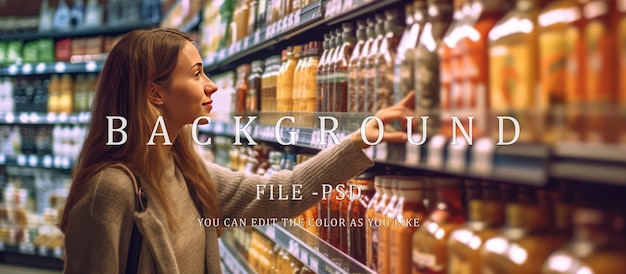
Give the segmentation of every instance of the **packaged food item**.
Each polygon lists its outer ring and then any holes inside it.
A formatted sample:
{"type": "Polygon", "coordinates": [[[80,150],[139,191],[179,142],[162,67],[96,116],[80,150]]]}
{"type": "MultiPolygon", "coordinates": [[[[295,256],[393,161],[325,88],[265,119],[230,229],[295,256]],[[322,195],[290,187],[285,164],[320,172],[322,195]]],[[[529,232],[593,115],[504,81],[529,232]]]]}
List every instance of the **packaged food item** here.
{"type": "Polygon", "coordinates": [[[394,89],[395,103],[399,103],[407,94],[415,88],[414,81],[414,76],[416,65],[416,60],[415,56],[419,40],[427,15],[426,4],[426,0],[415,0],[412,5],[407,5],[407,8],[412,7],[411,12],[407,11],[406,18],[407,25],[404,33],[402,37],[401,47],[399,46],[395,61],[394,82],[394,89]]]}
{"type": "Polygon", "coordinates": [[[377,73],[376,61],[380,52],[380,48],[381,44],[384,39],[385,35],[385,30],[384,26],[385,22],[385,18],[384,14],[379,13],[375,15],[376,20],[375,31],[375,37],[370,47],[365,65],[366,69],[366,74],[365,78],[367,90],[367,92],[364,98],[364,112],[371,113],[375,113],[375,109],[376,91],[375,81],[377,73]]]}
{"type": "Polygon", "coordinates": [[[483,273],[481,257],[481,248],[486,240],[495,236],[500,233],[500,228],[505,224],[505,213],[504,211],[505,201],[501,199],[497,188],[494,184],[488,183],[479,183],[483,188],[478,188],[479,194],[468,197],[468,220],[463,227],[453,231],[448,242],[448,268],[450,273],[483,273]]]}
{"type": "Polygon", "coordinates": [[[375,176],[375,184],[376,192],[367,208],[366,215],[367,220],[366,225],[366,266],[377,272],[379,234],[379,226],[382,225],[380,214],[391,197],[391,187],[392,177],[383,175],[375,176]]]}
{"type": "Polygon", "coordinates": [[[369,204],[373,201],[376,194],[375,183],[375,177],[376,173],[370,172],[365,172],[353,179],[352,183],[358,187],[361,192],[358,199],[349,200],[347,212],[347,220],[349,225],[346,229],[348,242],[348,255],[363,264],[366,264],[367,248],[368,237],[367,239],[366,225],[368,221],[366,218],[366,212],[369,204]]]}
{"type": "Polygon", "coordinates": [[[324,90],[325,94],[323,96],[324,99],[322,103],[325,110],[325,112],[333,112],[335,103],[334,101],[336,92],[335,89],[336,88],[335,83],[336,82],[335,75],[335,68],[339,58],[339,52],[343,44],[342,29],[336,29],[333,37],[334,43],[332,40],[330,45],[333,47],[331,50],[329,58],[326,65],[326,86],[324,90]]]}
{"type": "MultiPolygon", "coordinates": [[[[509,11],[503,18],[499,20],[489,33],[489,83],[491,116],[504,115],[513,116],[519,123],[520,129],[518,142],[527,142],[538,141],[540,137],[541,120],[538,114],[538,99],[539,68],[539,59],[538,30],[537,18],[541,8],[547,1],[543,0],[517,0],[515,8],[509,11]]],[[[502,140],[513,140],[514,134],[512,126],[504,126],[502,140]]],[[[497,125],[489,127],[493,129],[492,135],[495,139],[499,135],[497,125]]]]}
{"type": "Polygon", "coordinates": [[[329,106],[329,111],[336,112],[347,112],[348,108],[348,69],[349,63],[356,41],[354,34],[354,25],[350,22],[341,24],[343,29],[341,38],[343,43],[338,50],[336,59],[333,64],[334,68],[333,73],[333,98],[329,106]]]}
{"type": "Polygon", "coordinates": [[[415,71],[415,81],[416,87],[415,106],[416,116],[429,116],[428,124],[422,125],[419,121],[416,128],[418,132],[422,132],[423,127],[427,127],[427,134],[431,136],[438,133],[441,122],[440,115],[438,112],[440,105],[440,63],[438,55],[438,51],[442,43],[444,36],[452,21],[453,9],[451,0],[446,1],[440,0],[430,0],[428,3],[429,16],[421,35],[416,58],[419,65],[415,71]]]}
{"type": "Polygon", "coordinates": [[[325,40],[326,44],[322,56],[318,64],[317,77],[318,88],[317,89],[317,112],[326,112],[326,103],[328,99],[326,97],[328,93],[329,83],[329,75],[328,71],[329,67],[329,63],[331,62],[335,47],[335,36],[333,31],[325,35],[325,40]]]}
{"type": "Polygon", "coordinates": [[[366,109],[366,103],[369,99],[367,97],[371,88],[372,88],[371,83],[368,79],[368,70],[367,63],[368,57],[376,37],[375,26],[376,22],[374,18],[368,18],[366,31],[367,39],[364,44],[356,66],[357,74],[358,79],[360,79],[358,83],[357,102],[357,112],[367,112],[370,110],[366,109]]]}
{"type": "Polygon", "coordinates": [[[322,50],[323,50],[321,41],[311,41],[309,47],[310,53],[307,62],[306,66],[304,70],[304,82],[302,96],[301,109],[302,111],[311,112],[315,111],[317,106],[317,100],[318,76],[318,68],[321,60],[322,50]]]}
{"type": "Polygon", "coordinates": [[[563,0],[551,2],[543,9],[538,17],[539,31],[540,89],[540,118],[545,121],[542,140],[550,144],[563,140],[582,141],[583,127],[578,127],[574,124],[566,123],[570,119],[583,118],[580,114],[584,97],[585,76],[584,43],[582,33],[584,21],[579,3],[575,1],[563,0]]]}
{"type": "Polygon", "coordinates": [[[437,206],[420,226],[424,229],[418,229],[413,236],[412,251],[413,273],[447,273],[448,240],[452,231],[462,226],[465,221],[466,217],[465,211],[462,205],[461,188],[461,182],[456,179],[428,177],[427,180],[432,180],[437,188],[437,206]]]}
{"type": "Polygon", "coordinates": [[[248,79],[248,92],[246,96],[246,104],[245,109],[250,112],[254,112],[258,111],[262,108],[260,99],[260,95],[262,88],[262,78],[264,66],[264,60],[256,60],[251,63],[251,73],[248,79]]]}
{"type": "Polygon", "coordinates": [[[346,183],[340,183],[331,194],[328,201],[328,216],[329,220],[328,237],[328,242],[333,246],[338,249],[345,252],[347,250],[341,250],[341,242],[345,240],[341,238],[342,235],[341,230],[345,230],[345,220],[341,214],[342,210],[341,205],[344,198],[350,193],[346,193],[348,188],[346,183]],[[344,222],[342,226],[342,221],[344,222]]]}
{"type": "Polygon", "coordinates": [[[399,182],[397,177],[391,177],[390,188],[390,197],[378,215],[381,224],[377,226],[378,241],[377,242],[377,273],[386,274],[390,273],[390,252],[391,244],[389,239],[391,219],[396,216],[388,216],[396,206],[399,196],[399,182]]]}
{"type": "Polygon", "coordinates": [[[237,67],[236,72],[237,70],[237,80],[235,86],[236,91],[235,96],[236,97],[235,104],[235,114],[243,114],[246,110],[246,104],[247,100],[246,97],[249,91],[248,80],[250,73],[251,68],[250,64],[244,64],[237,67]]]}
{"type": "Polygon", "coordinates": [[[357,41],[350,57],[348,68],[348,84],[347,82],[348,90],[348,112],[354,113],[358,112],[358,104],[359,100],[358,93],[359,82],[363,80],[359,78],[358,69],[358,61],[362,51],[364,45],[367,38],[366,33],[366,21],[360,20],[357,22],[357,26],[356,37],[357,41]]]}
{"type": "Polygon", "coordinates": [[[393,90],[394,70],[394,65],[403,29],[404,29],[402,14],[395,9],[389,9],[385,11],[386,19],[384,23],[384,36],[380,43],[378,54],[374,58],[375,73],[374,78],[374,101],[372,113],[374,113],[381,109],[392,106],[395,102],[393,90]]]}
{"type": "Polygon", "coordinates": [[[397,184],[399,191],[399,197],[395,208],[386,215],[392,219],[389,225],[389,240],[390,244],[389,255],[389,273],[411,273],[412,265],[412,242],[413,234],[420,228],[420,222],[426,219],[427,213],[422,201],[424,184],[425,179],[420,177],[401,177],[397,179],[397,184]]]}
{"type": "Polygon", "coordinates": [[[294,77],[292,93],[292,111],[301,111],[302,109],[301,102],[305,79],[304,70],[305,69],[309,53],[309,44],[303,44],[300,52],[296,52],[296,56],[298,56],[296,67],[294,71],[294,77]]]}

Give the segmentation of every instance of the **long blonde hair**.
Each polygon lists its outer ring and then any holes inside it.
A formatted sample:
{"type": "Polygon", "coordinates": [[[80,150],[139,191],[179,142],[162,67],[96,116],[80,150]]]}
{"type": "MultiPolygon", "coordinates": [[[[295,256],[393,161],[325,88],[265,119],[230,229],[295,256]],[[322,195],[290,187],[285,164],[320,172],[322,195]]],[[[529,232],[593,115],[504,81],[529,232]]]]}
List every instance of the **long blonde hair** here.
{"type": "MultiPolygon", "coordinates": [[[[111,51],[101,73],[94,100],[91,119],[87,136],[73,171],[73,181],[59,227],[64,233],[67,229],[68,216],[82,191],[93,176],[104,168],[114,163],[124,163],[138,176],[143,178],[142,185],[149,185],[157,192],[153,194],[162,204],[167,205],[170,200],[160,181],[168,159],[168,148],[161,145],[151,146],[146,145],[158,116],[165,116],[158,108],[149,101],[148,96],[151,82],[167,86],[172,72],[176,66],[180,51],[187,41],[194,42],[184,33],[171,29],[133,30],[124,36],[111,51]],[[125,144],[117,146],[107,145],[107,116],[122,116],[128,120],[126,130],[128,138],[125,144]]],[[[184,127],[176,138],[171,149],[171,154],[175,164],[184,177],[194,202],[202,214],[213,217],[219,217],[219,209],[215,187],[194,148],[189,127],[184,127]]],[[[166,205],[166,217],[171,218],[171,213],[166,205]]]]}

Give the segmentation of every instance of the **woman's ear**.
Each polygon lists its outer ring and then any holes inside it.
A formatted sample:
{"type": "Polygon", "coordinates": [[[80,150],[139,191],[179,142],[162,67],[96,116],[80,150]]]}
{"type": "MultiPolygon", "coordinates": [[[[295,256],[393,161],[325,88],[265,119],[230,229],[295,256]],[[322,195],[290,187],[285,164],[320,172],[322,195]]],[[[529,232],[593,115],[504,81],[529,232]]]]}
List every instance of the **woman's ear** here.
{"type": "Polygon", "coordinates": [[[163,87],[157,84],[153,83],[151,83],[150,89],[148,95],[149,100],[154,104],[158,106],[162,106],[164,102],[162,94],[163,95],[164,94],[163,87]]]}

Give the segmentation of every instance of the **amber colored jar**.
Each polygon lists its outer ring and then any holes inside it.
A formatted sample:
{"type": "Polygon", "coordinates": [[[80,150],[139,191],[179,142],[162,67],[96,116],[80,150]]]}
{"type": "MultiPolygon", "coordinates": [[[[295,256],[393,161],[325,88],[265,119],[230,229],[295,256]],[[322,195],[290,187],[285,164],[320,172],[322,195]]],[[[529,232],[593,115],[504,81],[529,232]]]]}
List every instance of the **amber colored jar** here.
{"type": "Polygon", "coordinates": [[[552,225],[550,209],[543,205],[535,203],[524,204],[520,203],[511,203],[506,206],[506,219],[507,224],[500,234],[487,240],[482,247],[482,255],[483,273],[538,273],[541,271],[543,262],[547,259],[549,255],[562,245],[568,240],[568,236],[556,233],[552,225]]]}
{"type": "Polygon", "coordinates": [[[260,100],[260,95],[262,88],[261,84],[264,66],[264,62],[261,60],[256,60],[251,63],[252,70],[250,75],[248,79],[248,92],[246,96],[246,104],[245,109],[251,112],[255,112],[261,109],[260,100]]]}
{"type": "Polygon", "coordinates": [[[375,176],[375,182],[379,180],[381,181],[381,194],[377,200],[371,200],[375,203],[368,207],[367,215],[368,222],[366,223],[366,227],[371,236],[368,236],[367,249],[368,254],[367,257],[368,261],[366,262],[368,267],[377,272],[378,254],[378,246],[380,238],[379,231],[382,224],[382,212],[392,196],[391,189],[391,185],[393,180],[393,176],[375,176]]]}
{"type": "Polygon", "coordinates": [[[582,9],[577,0],[562,0],[549,3],[540,13],[538,18],[539,28],[539,60],[541,77],[540,78],[540,102],[542,117],[548,123],[544,126],[543,135],[544,142],[549,143],[566,140],[575,141],[582,141],[584,130],[581,121],[582,117],[580,112],[584,103],[585,75],[585,58],[583,34],[584,20],[582,9]],[[581,127],[570,128],[564,122],[563,115],[571,119],[578,119],[577,123],[573,121],[572,126],[581,125],[581,127]]]}
{"type": "Polygon", "coordinates": [[[572,240],[558,250],[553,253],[545,261],[542,268],[542,273],[548,274],[603,273],[622,273],[626,267],[626,241],[620,232],[624,227],[624,217],[608,211],[591,208],[578,208],[574,214],[574,236],[572,240]]]}
{"type": "Polygon", "coordinates": [[[437,205],[413,236],[413,248],[412,253],[414,273],[447,273],[447,258],[448,254],[447,247],[448,239],[453,230],[461,227],[466,219],[465,211],[462,205],[462,196],[461,183],[458,179],[438,178],[428,178],[427,180],[435,181],[437,188],[437,205]]]}
{"type": "MultiPolygon", "coordinates": [[[[541,8],[548,0],[516,0],[516,6],[497,22],[489,33],[489,58],[490,78],[489,91],[491,115],[509,115],[516,119],[524,130],[520,131],[518,142],[539,141],[541,134],[541,120],[536,115],[539,99],[536,95],[539,81],[539,63],[538,26],[537,19],[541,8]]],[[[514,136],[513,127],[504,127],[502,140],[512,140],[514,136]]],[[[494,125],[490,127],[492,129],[491,136],[497,138],[499,134],[498,126],[494,125]]]]}
{"type": "Polygon", "coordinates": [[[373,251],[373,242],[372,244],[373,234],[372,227],[370,224],[370,220],[373,220],[375,210],[375,206],[379,203],[382,198],[383,194],[383,182],[385,177],[379,175],[375,177],[374,182],[374,186],[375,192],[370,201],[367,205],[365,215],[366,219],[365,226],[365,241],[365,250],[366,256],[365,265],[369,267],[370,269],[375,270],[376,264],[376,260],[377,260],[373,251]]]}
{"type": "Polygon", "coordinates": [[[377,272],[383,274],[389,273],[390,269],[389,265],[390,257],[390,244],[389,238],[391,221],[393,217],[388,216],[396,206],[399,197],[398,178],[392,177],[390,185],[390,197],[380,213],[379,216],[381,223],[378,227],[377,264],[377,272]]]}
{"type": "MultiPolygon", "coordinates": [[[[618,62],[617,75],[626,75],[626,1],[618,0],[616,3],[619,14],[616,15],[617,19],[616,41],[617,43],[616,48],[618,49],[617,56],[618,62]]],[[[626,77],[618,77],[618,100],[617,113],[618,123],[616,127],[621,130],[618,134],[618,142],[621,144],[626,144],[626,77]]]]}
{"type": "Polygon", "coordinates": [[[251,68],[250,64],[244,64],[237,67],[236,72],[237,70],[236,92],[235,112],[238,114],[243,114],[246,110],[246,95],[248,94],[249,88],[248,82],[248,78],[251,72],[251,68]]]}
{"type": "Polygon", "coordinates": [[[414,233],[419,229],[420,222],[426,219],[427,215],[427,211],[422,202],[424,185],[425,179],[420,177],[402,177],[397,179],[398,195],[399,197],[395,207],[387,216],[392,220],[389,226],[389,273],[410,273],[412,266],[412,241],[414,233]]]}
{"type": "Polygon", "coordinates": [[[303,73],[304,84],[302,90],[302,97],[300,105],[302,111],[310,112],[314,112],[316,110],[317,104],[316,96],[318,84],[317,83],[317,70],[319,63],[321,59],[320,55],[322,54],[322,43],[319,41],[312,41],[309,45],[309,57],[303,73]]]}
{"type": "Polygon", "coordinates": [[[347,195],[346,190],[349,187],[346,187],[346,183],[341,183],[343,184],[339,184],[331,194],[328,203],[328,214],[329,224],[332,224],[336,222],[336,225],[329,225],[328,232],[328,241],[330,244],[340,250],[341,240],[341,230],[345,230],[345,224],[340,223],[342,218],[341,213],[341,206],[343,199],[346,199],[347,195]]]}
{"type": "Polygon", "coordinates": [[[418,52],[416,56],[419,68],[415,70],[415,88],[416,92],[415,101],[415,111],[417,116],[430,116],[427,125],[422,125],[420,121],[416,128],[417,132],[422,132],[425,126],[427,137],[439,133],[441,122],[440,113],[433,111],[440,107],[440,65],[438,52],[445,34],[451,23],[453,14],[452,0],[428,0],[428,6],[429,16],[421,35],[418,48],[418,52]]]}
{"type": "Polygon", "coordinates": [[[349,63],[356,41],[354,34],[354,25],[351,23],[343,23],[342,26],[343,30],[342,34],[342,44],[337,52],[336,58],[332,65],[334,66],[333,73],[334,77],[333,81],[332,98],[328,103],[329,111],[336,112],[347,112],[348,108],[348,69],[349,63]]]}
{"type": "Polygon", "coordinates": [[[498,191],[495,188],[485,189],[486,194],[481,199],[470,199],[468,205],[468,220],[463,227],[452,232],[448,244],[448,269],[449,273],[482,273],[481,248],[486,240],[498,235],[505,222],[505,214],[504,210],[505,202],[496,199],[498,191]]]}
{"type": "Polygon", "coordinates": [[[376,192],[375,188],[374,173],[363,173],[355,178],[351,183],[355,185],[359,188],[361,192],[358,199],[349,200],[346,217],[348,222],[347,232],[348,254],[353,258],[363,264],[366,264],[366,243],[367,239],[366,234],[366,213],[368,205],[374,200],[374,196],[376,192]]]}
{"type": "Polygon", "coordinates": [[[616,58],[617,54],[616,44],[614,40],[617,36],[615,17],[617,13],[612,0],[593,0],[585,3],[583,7],[583,12],[586,22],[583,36],[585,41],[586,59],[586,87],[585,91],[586,107],[589,117],[586,122],[587,133],[586,141],[590,143],[615,143],[617,134],[613,116],[618,97],[617,92],[616,58]]]}

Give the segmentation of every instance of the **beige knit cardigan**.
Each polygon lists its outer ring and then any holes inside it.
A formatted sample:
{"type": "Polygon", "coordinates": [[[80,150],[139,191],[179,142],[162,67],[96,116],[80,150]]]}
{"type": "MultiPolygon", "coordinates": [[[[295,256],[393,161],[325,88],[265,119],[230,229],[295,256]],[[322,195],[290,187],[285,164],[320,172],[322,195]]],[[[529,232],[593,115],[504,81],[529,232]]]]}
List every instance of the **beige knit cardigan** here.
{"type": "MultiPolygon", "coordinates": [[[[139,273],[221,273],[216,227],[212,225],[206,226],[199,223],[198,218],[216,216],[201,216],[194,205],[182,176],[170,158],[161,183],[168,189],[175,220],[166,220],[164,213],[164,206],[153,196],[150,188],[143,184],[149,200],[147,211],[140,213],[134,212],[134,197],[131,179],[121,169],[107,168],[95,175],[85,187],[69,214],[68,228],[65,237],[65,273],[123,273],[126,265],[133,220],[137,223],[144,238],[139,266],[139,273]],[[177,229],[171,232],[168,225],[172,221],[177,229]]],[[[293,217],[314,205],[322,198],[322,184],[336,184],[346,181],[374,164],[353,142],[346,139],[341,144],[325,150],[291,171],[281,171],[268,178],[257,176],[249,176],[212,164],[207,165],[208,172],[216,186],[222,218],[293,217]],[[269,200],[269,187],[266,187],[261,199],[257,200],[257,184],[283,184],[283,193],[293,197],[291,184],[301,184],[302,200],[296,201],[269,200]]],[[[274,187],[275,198],[279,189],[274,187]]]]}

